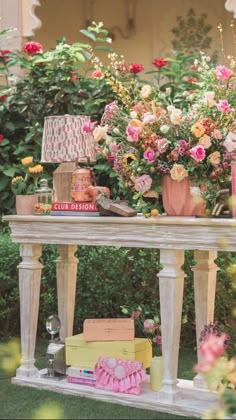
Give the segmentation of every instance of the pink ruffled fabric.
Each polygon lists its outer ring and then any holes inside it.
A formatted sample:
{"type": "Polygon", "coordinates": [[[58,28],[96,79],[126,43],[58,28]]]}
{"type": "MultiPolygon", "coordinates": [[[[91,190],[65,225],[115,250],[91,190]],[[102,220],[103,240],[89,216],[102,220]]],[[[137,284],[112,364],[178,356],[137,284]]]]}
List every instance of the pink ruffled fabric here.
{"type": "Polygon", "coordinates": [[[142,362],[138,361],[129,360],[120,358],[106,357],[99,357],[95,366],[96,382],[95,387],[99,389],[103,389],[112,391],[138,395],[140,394],[141,388],[140,384],[146,379],[146,373],[143,367],[142,362]]]}

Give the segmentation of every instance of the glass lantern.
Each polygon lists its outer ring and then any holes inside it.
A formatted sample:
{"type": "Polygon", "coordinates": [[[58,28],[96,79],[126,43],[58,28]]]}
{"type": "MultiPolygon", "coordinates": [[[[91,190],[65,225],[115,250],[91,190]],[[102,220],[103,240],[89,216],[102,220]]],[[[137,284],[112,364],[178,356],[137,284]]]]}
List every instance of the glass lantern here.
{"type": "Polygon", "coordinates": [[[48,183],[47,179],[41,179],[39,182],[40,187],[36,191],[36,193],[38,197],[38,204],[50,205],[52,201],[52,190],[48,187],[48,183]]]}

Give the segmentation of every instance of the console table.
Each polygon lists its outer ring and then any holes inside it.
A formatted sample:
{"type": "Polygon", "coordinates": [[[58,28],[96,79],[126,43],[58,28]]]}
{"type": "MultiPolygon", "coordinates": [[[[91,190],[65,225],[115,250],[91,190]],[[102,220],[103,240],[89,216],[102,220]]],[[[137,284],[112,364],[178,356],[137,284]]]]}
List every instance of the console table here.
{"type": "Polygon", "coordinates": [[[86,395],[99,399],[116,401],[123,404],[163,410],[188,415],[199,415],[203,406],[197,402],[198,396],[203,395],[202,401],[214,399],[204,388],[204,384],[200,375],[195,376],[194,381],[178,381],[177,376],[184,280],[185,274],[181,268],[184,262],[184,250],[194,250],[194,256],[198,263],[193,267],[197,342],[203,326],[214,318],[214,309],[217,267],[214,261],[219,250],[236,251],[235,219],[223,219],[188,217],[177,217],[163,216],[147,218],[141,215],[133,217],[114,217],[22,216],[4,216],[4,220],[9,223],[12,241],[20,244],[20,253],[22,260],[19,265],[20,312],[21,322],[21,343],[22,357],[21,364],[11,382],[26,385],[37,386],[68,393],[86,395]],[[145,395],[140,397],[95,390],[91,387],[46,382],[40,376],[34,358],[40,294],[40,284],[42,265],[39,261],[42,250],[42,244],[56,244],[60,256],[56,260],[58,312],[62,325],[60,336],[62,340],[73,334],[73,326],[77,268],[78,259],[74,256],[78,245],[153,248],[160,248],[160,262],[163,268],[157,275],[159,279],[163,353],[163,385],[159,392],[144,391],[145,395]],[[192,402],[185,412],[183,407],[188,406],[187,400],[192,402]],[[196,401],[196,407],[192,407],[196,401]]]}

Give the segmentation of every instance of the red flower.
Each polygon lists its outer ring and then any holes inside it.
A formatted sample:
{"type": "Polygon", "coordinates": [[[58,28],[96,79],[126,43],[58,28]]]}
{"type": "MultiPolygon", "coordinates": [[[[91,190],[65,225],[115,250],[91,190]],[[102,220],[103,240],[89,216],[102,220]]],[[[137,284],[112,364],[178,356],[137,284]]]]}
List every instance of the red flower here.
{"type": "Polygon", "coordinates": [[[7,96],[6,94],[0,96],[0,101],[4,100],[8,97],[7,96]]]}
{"type": "Polygon", "coordinates": [[[4,137],[4,135],[0,134],[0,143],[1,143],[4,137]]]}
{"type": "Polygon", "coordinates": [[[70,80],[78,80],[78,77],[74,75],[70,75],[70,80]]]}
{"type": "Polygon", "coordinates": [[[162,58],[154,58],[152,62],[153,65],[159,68],[160,68],[167,65],[168,63],[168,61],[166,59],[162,58]]]}
{"type": "Polygon", "coordinates": [[[42,45],[40,43],[33,41],[28,41],[30,42],[26,42],[23,46],[23,51],[28,54],[34,54],[40,51],[41,49],[42,51],[42,45]]]}
{"type": "Polygon", "coordinates": [[[190,83],[196,82],[199,80],[195,77],[191,76],[186,76],[182,79],[190,83]]]}
{"type": "Polygon", "coordinates": [[[130,74],[131,73],[138,73],[142,71],[143,69],[144,71],[144,68],[142,64],[138,63],[131,63],[129,67],[130,74]]]}
{"type": "Polygon", "coordinates": [[[1,55],[3,56],[11,52],[10,50],[0,50],[1,55]]]}

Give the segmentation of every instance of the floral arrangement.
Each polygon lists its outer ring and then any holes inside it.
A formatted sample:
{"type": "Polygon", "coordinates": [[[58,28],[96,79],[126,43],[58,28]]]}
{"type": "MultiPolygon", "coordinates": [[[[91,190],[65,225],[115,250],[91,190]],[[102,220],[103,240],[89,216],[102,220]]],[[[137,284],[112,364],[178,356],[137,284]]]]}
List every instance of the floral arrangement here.
{"type": "Polygon", "coordinates": [[[38,183],[39,179],[43,172],[43,166],[39,164],[35,164],[32,155],[21,159],[22,171],[24,171],[24,176],[21,175],[13,177],[11,181],[11,186],[12,192],[16,195],[27,195],[34,194],[38,187],[38,183]]]}
{"type": "Polygon", "coordinates": [[[202,418],[210,419],[223,418],[228,418],[227,415],[231,415],[236,413],[236,356],[227,357],[226,351],[229,343],[229,336],[223,331],[223,327],[216,323],[210,323],[204,327],[201,336],[199,349],[202,359],[199,363],[194,366],[194,371],[202,374],[210,391],[218,391],[218,404],[212,407],[211,411],[206,412],[202,418]]]}
{"type": "Polygon", "coordinates": [[[121,312],[125,315],[130,314],[131,319],[135,320],[135,328],[136,326],[135,332],[136,336],[142,336],[148,339],[152,347],[152,353],[153,357],[162,356],[162,347],[161,326],[159,320],[159,315],[152,316],[147,310],[146,311],[144,306],[139,306],[134,311],[126,306],[121,306],[121,312]]]}
{"type": "Polygon", "coordinates": [[[230,165],[236,145],[236,82],[234,66],[232,68],[222,65],[215,66],[209,62],[209,58],[202,53],[199,60],[194,63],[198,76],[195,82],[195,90],[188,96],[189,102],[182,107],[175,104],[168,88],[163,92],[158,85],[149,83],[142,84],[137,80],[128,87],[108,76],[108,83],[113,87],[117,94],[117,100],[107,106],[99,126],[94,128],[94,137],[98,145],[98,152],[113,162],[113,168],[117,175],[124,191],[129,192],[132,197],[133,204],[141,211],[146,210],[145,198],[156,198],[160,192],[163,176],[167,175],[178,183],[187,177],[191,184],[191,194],[197,198],[201,196],[206,202],[206,209],[210,210],[217,191],[227,186],[230,181],[230,165]]]}

